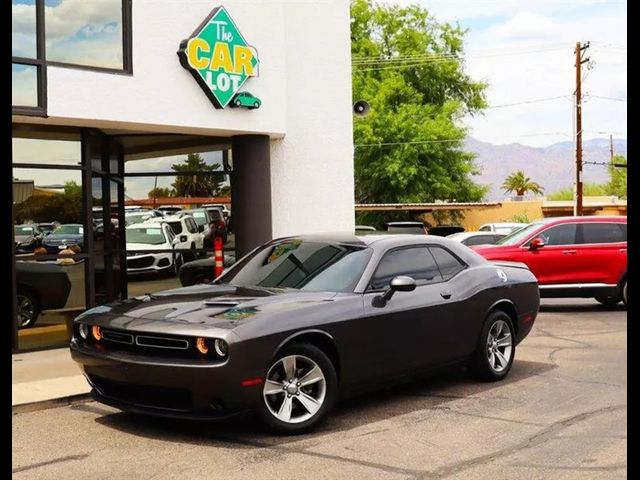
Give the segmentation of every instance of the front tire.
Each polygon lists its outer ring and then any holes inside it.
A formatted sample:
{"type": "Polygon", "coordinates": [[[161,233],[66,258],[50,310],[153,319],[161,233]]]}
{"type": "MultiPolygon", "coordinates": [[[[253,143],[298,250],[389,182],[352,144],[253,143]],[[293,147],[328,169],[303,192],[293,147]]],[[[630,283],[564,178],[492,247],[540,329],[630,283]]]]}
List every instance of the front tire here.
{"type": "Polygon", "coordinates": [[[482,381],[498,381],[504,379],[511,369],[515,355],[515,332],[512,321],[508,314],[500,310],[496,310],[489,314],[482,329],[472,361],[471,367],[475,377],[482,381]]]}
{"type": "Polygon", "coordinates": [[[626,278],[625,278],[622,285],[621,292],[621,298],[623,303],[626,308],[627,304],[627,282],[626,278]]]}
{"type": "Polygon", "coordinates": [[[26,328],[30,328],[34,326],[39,316],[41,311],[39,298],[32,291],[19,289],[17,295],[17,307],[18,327],[19,329],[26,328]]]}
{"type": "Polygon", "coordinates": [[[285,348],[276,356],[267,373],[263,390],[263,400],[260,410],[260,415],[264,423],[275,433],[294,434],[305,432],[320,423],[326,416],[333,406],[337,397],[337,375],[333,364],[324,352],[312,344],[295,344],[285,348]]]}

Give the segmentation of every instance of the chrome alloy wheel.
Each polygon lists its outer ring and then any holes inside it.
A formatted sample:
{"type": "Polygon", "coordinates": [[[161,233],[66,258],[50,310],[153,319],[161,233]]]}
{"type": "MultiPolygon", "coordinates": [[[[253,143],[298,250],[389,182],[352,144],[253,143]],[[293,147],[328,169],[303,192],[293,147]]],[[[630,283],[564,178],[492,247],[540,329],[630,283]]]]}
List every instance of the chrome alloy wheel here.
{"type": "Polygon", "coordinates": [[[290,355],[279,359],[270,369],[267,375],[263,391],[263,398],[269,412],[280,421],[292,424],[306,421],[313,417],[321,408],[325,399],[326,391],[326,379],[320,367],[310,358],[300,355],[290,355]]]}
{"type": "Polygon", "coordinates": [[[18,323],[20,328],[28,327],[32,324],[35,319],[36,315],[36,310],[35,306],[29,297],[24,295],[18,294],[17,297],[17,309],[18,323]]]}
{"type": "Polygon", "coordinates": [[[497,373],[501,372],[507,368],[511,359],[512,351],[512,338],[509,326],[504,320],[497,320],[490,329],[487,338],[487,350],[488,360],[491,367],[497,373]]]}

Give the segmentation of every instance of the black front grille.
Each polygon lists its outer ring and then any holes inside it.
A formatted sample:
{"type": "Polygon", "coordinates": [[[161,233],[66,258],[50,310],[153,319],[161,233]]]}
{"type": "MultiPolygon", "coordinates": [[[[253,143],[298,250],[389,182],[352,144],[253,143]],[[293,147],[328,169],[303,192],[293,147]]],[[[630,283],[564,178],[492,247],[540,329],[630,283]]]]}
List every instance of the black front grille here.
{"type": "Polygon", "coordinates": [[[173,388],[145,385],[141,385],[116,381],[94,375],[90,375],[90,380],[93,386],[104,396],[119,401],[131,404],[178,411],[189,411],[193,409],[193,401],[191,392],[186,389],[173,388]]]}
{"type": "Polygon", "coordinates": [[[154,257],[141,257],[139,258],[135,257],[131,257],[127,258],[127,268],[147,268],[152,266],[154,262],[154,257]]]}
{"type": "Polygon", "coordinates": [[[147,347],[163,348],[183,350],[189,349],[189,340],[164,337],[143,335],[137,335],[135,341],[137,345],[147,347]]]}
{"type": "Polygon", "coordinates": [[[119,332],[111,330],[103,330],[102,335],[105,341],[109,341],[126,344],[134,344],[134,339],[133,335],[126,333],[119,332]]]}

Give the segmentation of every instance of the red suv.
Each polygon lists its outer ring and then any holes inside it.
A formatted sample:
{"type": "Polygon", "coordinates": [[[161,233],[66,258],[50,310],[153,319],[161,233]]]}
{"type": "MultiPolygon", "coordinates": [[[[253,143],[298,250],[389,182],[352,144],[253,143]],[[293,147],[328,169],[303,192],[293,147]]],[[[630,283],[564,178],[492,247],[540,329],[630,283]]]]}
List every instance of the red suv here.
{"type": "Polygon", "coordinates": [[[497,245],[487,245],[470,247],[488,260],[501,260],[521,262],[525,263],[538,279],[541,297],[593,297],[598,301],[606,305],[614,305],[621,301],[627,304],[627,216],[610,217],[600,216],[550,218],[530,224],[501,239],[497,245]]]}

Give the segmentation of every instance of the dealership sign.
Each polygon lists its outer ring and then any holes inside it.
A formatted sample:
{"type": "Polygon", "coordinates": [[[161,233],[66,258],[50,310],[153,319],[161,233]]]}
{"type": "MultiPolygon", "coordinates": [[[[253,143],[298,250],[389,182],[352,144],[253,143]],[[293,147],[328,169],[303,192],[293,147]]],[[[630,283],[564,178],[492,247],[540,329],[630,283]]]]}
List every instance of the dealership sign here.
{"type": "Polygon", "coordinates": [[[216,108],[224,108],[228,105],[236,107],[258,108],[262,102],[248,92],[239,93],[240,89],[250,77],[257,76],[259,63],[257,51],[247,43],[232,19],[224,7],[220,6],[214,9],[190,37],[180,43],[178,54],[182,66],[189,70],[216,108]]]}

